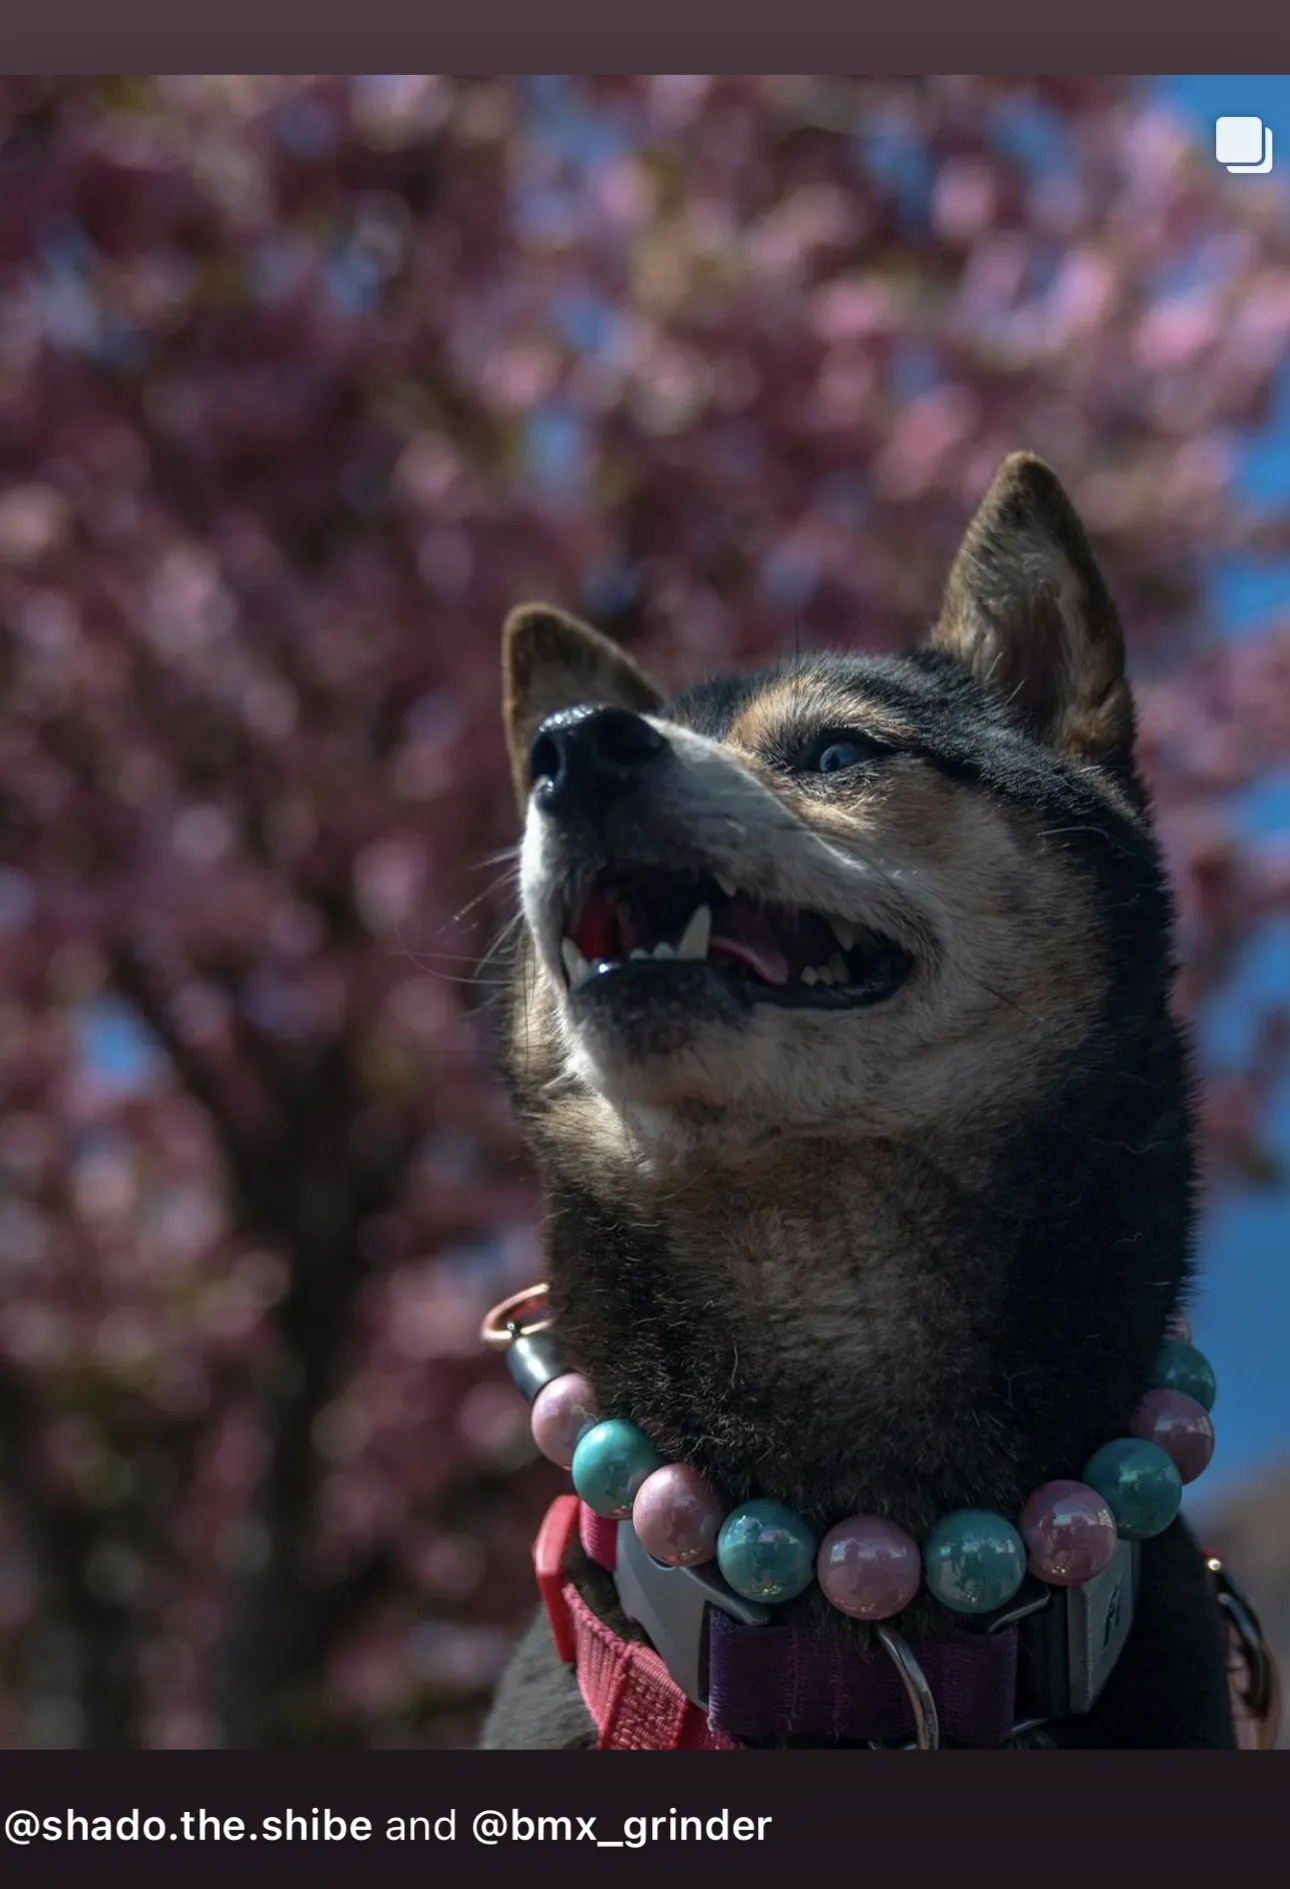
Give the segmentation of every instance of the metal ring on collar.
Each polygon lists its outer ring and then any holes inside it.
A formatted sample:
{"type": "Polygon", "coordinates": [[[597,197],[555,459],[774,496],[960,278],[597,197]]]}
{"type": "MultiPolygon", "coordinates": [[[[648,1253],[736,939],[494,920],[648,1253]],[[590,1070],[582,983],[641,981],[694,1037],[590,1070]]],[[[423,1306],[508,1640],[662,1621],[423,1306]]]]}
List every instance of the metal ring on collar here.
{"type": "Polygon", "coordinates": [[[549,1285],[542,1281],[514,1294],[492,1307],[483,1320],[480,1331],[481,1343],[492,1348],[506,1350],[519,1338],[530,1336],[550,1328],[553,1322],[548,1300],[549,1285]]]}
{"type": "Polygon", "coordinates": [[[921,1750],[938,1750],[940,1743],[939,1719],[935,1699],[923,1668],[902,1636],[880,1623],[876,1628],[876,1636],[897,1669],[913,1710],[916,1734],[914,1748],[921,1750]]]}

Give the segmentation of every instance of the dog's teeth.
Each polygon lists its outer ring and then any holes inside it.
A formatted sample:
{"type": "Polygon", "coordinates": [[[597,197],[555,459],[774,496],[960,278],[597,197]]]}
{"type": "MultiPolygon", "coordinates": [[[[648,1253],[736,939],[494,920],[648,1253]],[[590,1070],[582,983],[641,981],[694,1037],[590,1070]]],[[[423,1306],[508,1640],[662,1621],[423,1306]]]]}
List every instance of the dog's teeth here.
{"type": "Polygon", "coordinates": [[[711,907],[705,903],[697,907],[691,916],[676,948],[677,958],[701,960],[706,958],[711,931],[711,907]]]}
{"type": "Polygon", "coordinates": [[[855,940],[855,930],[850,921],[842,918],[835,917],[829,919],[829,924],[843,951],[848,952],[854,948],[855,940]]]}
{"type": "Polygon", "coordinates": [[[562,959],[571,985],[581,980],[589,971],[591,967],[572,938],[564,937],[561,944],[562,959]]]}
{"type": "Polygon", "coordinates": [[[813,985],[818,981],[818,974],[815,968],[808,966],[801,973],[801,981],[806,984],[813,985]]]}
{"type": "Polygon", "coordinates": [[[829,966],[825,965],[816,966],[816,979],[818,983],[831,986],[834,981],[833,973],[829,966]]]}
{"type": "Polygon", "coordinates": [[[657,959],[670,958],[676,957],[677,953],[672,945],[666,941],[661,941],[654,947],[652,955],[657,959]]]}
{"type": "Polygon", "coordinates": [[[844,985],[849,981],[849,972],[844,960],[840,954],[834,954],[830,961],[830,968],[835,984],[844,985]]]}
{"type": "Polygon", "coordinates": [[[725,895],[732,898],[736,895],[736,884],[732,879],[721,873],[714,873],[713,876],[718,886],[725,895]]]}
{"type": "Polygon", "coordinates": [[[651,954],[643,948],[637,947],[632,949],[629,955],[631,960],[638,960],[647,959],[651,954]]]}

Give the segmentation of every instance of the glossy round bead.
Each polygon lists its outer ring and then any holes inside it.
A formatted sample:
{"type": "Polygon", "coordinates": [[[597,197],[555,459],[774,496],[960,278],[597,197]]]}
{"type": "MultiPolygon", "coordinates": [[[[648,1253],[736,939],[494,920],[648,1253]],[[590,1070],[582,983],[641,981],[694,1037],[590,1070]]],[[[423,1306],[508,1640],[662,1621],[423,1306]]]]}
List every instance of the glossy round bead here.
{"type": "Polygon", "coordinates": [[[531,1430],[537,1447],[547,1459],[564,1469],[570,1468],[577,1444],[581,1438],[598,1420],[594,1394],[586,1379],[577,1373],[567,1373],[545,1385],[538,1393],[531,1407],[531,1430]]]}
{"type": "Polygon", "coordinates": [[[640,1543],[653,1558],[670,1566],[695,1566],[713,1560],[724,1510],[718,1497],[695,1470],[680,1464],[667,1464],[651,1473],[638,1488],[632,1508],[632,1523],[640,1543]]]}
{"type": "Polygon", "coordinates": [[[1049,1585],[1068,1586],[1088,1581],[1110,1564],[1117,1546],[1116,1520],[1106,1499],[1092,1487],[1074,1480],[1058,1479],[1044,1485],[1030,1496],[1019,1518],[1018,1529],[1026,1548],[1030,1572],[1049,1585]]]}
{"type": "Polygon", "coordinates": [[[727,1516],[718,1534],[717,1564],[728,1585],[746,1599],[769,1603],[784,1602],[803,1592],[810,1585],[814,1571],[817,1544],[814,1535],[801,1518],[783,1504],[770,1499],[755,1499],[742,1504],[727,1516]]]}
{"type": "Polygon", "coordinates": [[[949,1513],[938,1521],[922,1551],[928,1588],[937,1599],[954,1612],[972,1614],[987,1613],[1009,1601],[1022,1584],[1026,1569],[1026,1550],[1018,1530],[999,1513],[978,1509],[963,1509],[949,1513]]]}
{"type": "Polygon", "coordinates": [[[1158,1355],[1151,1378],[1151,1388],[1175,1390],[1193,1398],[1207,1411],[1212,1409],[1216,1396],[1216,1379],[1210,1363],[1194,1345],[1179,1339],[1167,1339],[1158,1355]]]}
{"type": "Polygon", "coordinates": [[[1175,1519],[1181,1503],[1182,1481],[1178,1470],[1163,1449],[1151,1441],[1130,1437],[1115,1440],[1096,1452],[1084,1469],[1084,1480],[1106,1498],[1115,1517],[1118,1535],[1125,1540],[1146,1540],[1160,1533],[1175,1519]]]}
{"type": "Polygon", "coordinates": [[[819,1585],[831,1604],[844,1613],[861,1620],[884,1620],[902,1611],[914,1597],[922,1578],[922,1558],[917,1543],[895,1524],[874,1516],[853,1516],[833,1527],[821,1542],[815,1565],[819,1585]]]}
{"type": "Polygon", "coordinates": [[[1187,1314],[1181,1310],[1175,1310],[1166,1321],[1166,1337],[1190,1344],[1193,1336],[1190,1320],[1187,1314]]]}
{"type": "Polygon", "coordinates": [[[576,1493],[595,1513],[607,1518],[624,1519],[630,1516],[635,1495],[646,1478],[661,1466],[663,1459],[637,1427],[624,1419],[609,1419],[597,1423],[580,1437],[573,1454],[571,1472],[576,1493]]]}
{"type": "Polygon", "coordinates": [[[1163,1449],[1178,1470],[1184,1485],[1194,1481],[1208,1467],[1215,1445],[1214,1429],[1206,1410],[1194,1398],[1176,1390],[1154,1389],[1146,1394],[1130,1427],[1133,1436],[1151,1441],[1163,1449]]]}

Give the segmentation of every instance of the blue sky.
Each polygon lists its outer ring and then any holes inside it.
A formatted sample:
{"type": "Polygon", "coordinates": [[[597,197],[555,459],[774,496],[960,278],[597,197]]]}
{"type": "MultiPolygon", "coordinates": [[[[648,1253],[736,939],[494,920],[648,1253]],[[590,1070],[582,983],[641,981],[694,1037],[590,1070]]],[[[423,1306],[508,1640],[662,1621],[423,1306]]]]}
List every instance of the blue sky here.
{"type": "MultiPolygon", "coordinates": [[[[1271,1457],[1290,1451],[1290,1389],[1287,1348],[1290,1325],[1290,1189],[1233,1199],[1210,1213],[1203,1244],[1203,1290],[1195,1323],[1197,1340],[1216,1366],[1220,1389],[1214,1420],[1219,1443],[1213,1465],[1195,1492],[1200,1504],[1271,1457]]],[[[1290,181],[1290,76],[1188,75],[1161,79],[1160,90],[1194,127],[1206,150],[1213,154],[1214,119],[1223,115],[1258,115],[1273,131],[1274,175],[1290,181]]],[[[1207,1041],[1221,1054],[1234,1052],[1249,1029],[1257,1000],[1290,987],[1290,926],[1279,926],[1251,942],[1239,979],[1206,1021],[1207,1041]]],[[[1290,611],[1290,561],[1268,569],[1234,564],[1214,574],[1217,613],[1229,635],[1246,634],[1273,613],[1290,611]]],[[[1290,503],[1290,363],[1286,364],[1272,426],[1246,445],[1241,474],[1249,494],[1266,503],[1290,503]]],[[[1264,781],[1244,800],[1243,815],[1251,831],[1290,831],[1290,768],[1264,781]]],[[[1274,1135],[1283,1158],[1290,1164],[1290,1085],[1275,1107],[1274,1135]]],[[[1247,181],[1233,176],[1227,186],[1237,192],[1247,181]]]]}

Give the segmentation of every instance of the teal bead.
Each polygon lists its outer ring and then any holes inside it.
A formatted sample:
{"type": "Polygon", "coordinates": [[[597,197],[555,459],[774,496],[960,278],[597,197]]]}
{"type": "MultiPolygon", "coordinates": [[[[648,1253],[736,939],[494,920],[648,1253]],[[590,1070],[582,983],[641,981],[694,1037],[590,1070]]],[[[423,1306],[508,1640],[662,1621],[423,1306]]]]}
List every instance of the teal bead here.
{"type": "Polygon", "coordinates": [[[630,1516],[636,1492],[647,1477],[663,1465],[663,1459],[638,1427],[623,1419],[608,1419],[595,1424],[582,1435],[574,1451],[570,1472],[577,1495],[596,1513],[604,1518],[625,1519],[630,1516]]]}
{"type": "Polygon", "coordinates": [[[746,1599],[767,1603],[785,1602],[803,1592],[813,1580],[818,1542],[804,1521],[792,1510],[772,1499],[755,1499],[740,1505],[727,1516],[718,1535],[716,1557],[719,1570],[731,1588],[746,1599]]]}
{"type": "Polygon", "coordinates": [[[1115,1518],[1118,1535],[1125,1540],[1146,1540],[1159,1534],[1175,1519],[1181,1504],[1183,1484],[1178,1469],[1164,1450],[1149,1440],[1123,1437],[1104,1446],[1090,1459],[1081,1479],[1105,1498],[1115,1518]]]}
{"type": "Polygon", "coordinates": [[[927,1588],[951,1611],[966,1614],[985,1614],[1005,1604],[1019,1590],[1026,1573],[1026,1549],[1020,1533],[1004,1516],[991,1511],[970,1508],[951,1512],[937,1522],[922,1551],[927,1588]]]}
{"type": "Polygon", "coordinates": [[[1216,1378],[1210,1363],[1194,1345],[1177,1339],[1167,1339],[1163,1345],[1156,1361],[1150,1383],[1150,1388],[1173,1390],[1190,1396],[1208,1412],[1212,1410],[1216,1397],[1216,1378]]]}

